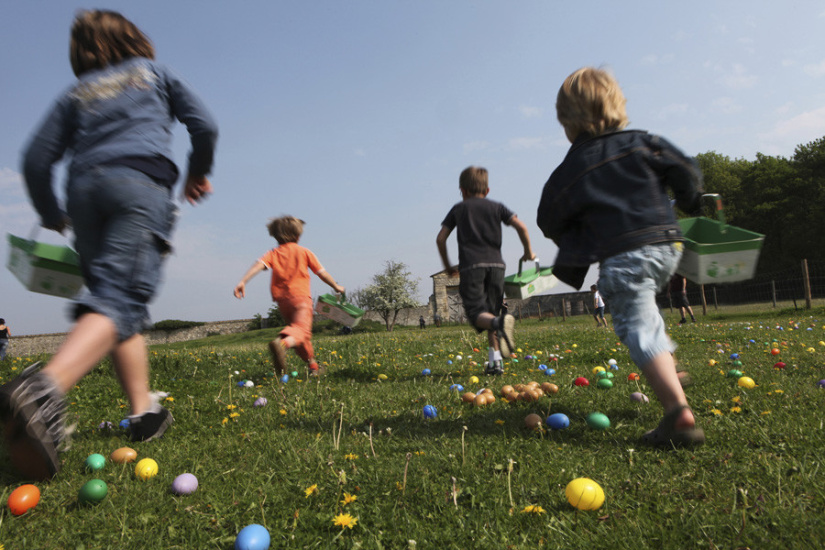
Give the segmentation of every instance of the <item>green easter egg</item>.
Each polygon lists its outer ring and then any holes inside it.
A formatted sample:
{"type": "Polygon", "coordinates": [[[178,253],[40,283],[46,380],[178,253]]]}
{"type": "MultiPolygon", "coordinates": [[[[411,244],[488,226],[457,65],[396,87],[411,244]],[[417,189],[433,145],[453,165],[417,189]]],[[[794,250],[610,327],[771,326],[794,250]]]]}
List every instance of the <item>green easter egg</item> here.
{"type": "Polygon", "coordinates": [[[742,376],[742,372],[738,370],[734,369],[728,370],[727,377],[732,378],[738,378],[742,376]]]}
{"type": "Polygon", "coordinates": [[[589,414],[586,418],[586,422],[589,427],[596,430],[607,430],[610,426],[610,420],[604,413],[594,412],[589,414]]]}
{"type": "Polygon", "coordinates": [[[609,389],[613,387],[613,382],[606,378],[602,378],[604,379],[600,379],[597,383],[597,387],[603,389],[609,389]]]}
{"type": "Polygon", "coordinates": [[[105,465],[106,461],[105,457],[103,455],[95,453],[88,456],[85,462],[85,466],[88,471],[97,471],[103,469],[105,465]]]}
{"type": "Polygon", "coordinates": [[[78,497],[79,502],[83,504],[96,504],[104,499],[108,492],[108,488],[106,483],[99,479],[92,479],[82,486],[79,492],[78,497]]]}

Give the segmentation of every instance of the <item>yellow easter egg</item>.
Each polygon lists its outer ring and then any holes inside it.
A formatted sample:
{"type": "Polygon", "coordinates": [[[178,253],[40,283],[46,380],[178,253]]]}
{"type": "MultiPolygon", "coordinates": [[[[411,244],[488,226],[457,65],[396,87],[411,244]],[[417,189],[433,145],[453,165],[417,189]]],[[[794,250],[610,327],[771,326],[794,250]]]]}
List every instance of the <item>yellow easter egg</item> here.
{"type": "Polygon", "coordinates": [[[383,374],[379,374],[377,378],[380,380],[387,380],[387,375],[382,373],[383,374]]]}
{"type": "Polygon", "coordinates": [[[155,476],[158,472],[158,464],[152,458],[144,458],[138,462],[135,469],[135,473],[137,477],[143,480],[147,480],[155,476]]]}
{"type": "Polygon", "coordinates": [[[753,389],[756,385],[755,381],[749,377],[743,376],[738,379],[737,384],[741,387],[748,389],[753,389]]]}
{"type": "Polygon", "coordinates": [[[603,367],[599,366],[593,368],[592,373],[594,375],[598,375],[599,372],[605,372],[605,370],[603,367]]]}
{"type": "Polygon", "coordinates": [[[471,376],[469,380],[470,380],[470,382],[475,384],[479,383],[479,380],[477,376],[471,376]]]}
{"type": "Polygon", "coordinates": [[[578,478],[573,480],[566,486],[565,493],[569,503],[574,507],[580,510],[597,510],[603,505],[605,498],[603,489],[594,480],[587,478],[578,478]]]}

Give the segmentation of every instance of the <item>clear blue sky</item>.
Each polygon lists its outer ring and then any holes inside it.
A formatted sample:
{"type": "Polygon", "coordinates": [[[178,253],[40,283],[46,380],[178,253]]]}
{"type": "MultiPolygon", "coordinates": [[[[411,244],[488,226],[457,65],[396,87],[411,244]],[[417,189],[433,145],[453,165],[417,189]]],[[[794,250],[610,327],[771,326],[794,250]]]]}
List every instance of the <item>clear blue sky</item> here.
{"type": "MultiPolygon", "coordinates": [[[[796,146],[825,136],[825,5],[818,1],[599,2],[418,0],[410,1],[106,1],[88,7],[64,0],[24,1],[6,0],[0,10],[0,231],[26,236],[37,223],[20,178],[20,151],[51,103],[74,80],[68,60],[68,32],[75,10],[82,7],[114,8],[135,22],[155,43],[159,60],[174,68],[197,89],[219,120],[221,136],[212,180],[216,193],[200,207],[185,206],[175,237],[176,252],[166,266],[165,283],[151,308],[153,319],[215,320],[248,318],[269,309],[268,276],[262,273],[249,286],[246,300],[235,300],[231,290],[250,264],[275,243],[266,233],[265,222],[280,214],[293,214],[308,221],[302,244],[315,251],[328,271],[348,288],[364,287],[389,259],[405,262],[420,281],[420,298],[423,304],[433,291],[430,276],[441,269],[434,240],[449,206],[459,200],[458,173],[472,163],[490,169],[491,198],[504,202],[527,223],[537,254],[549,265],[557,249],[541,235],[534,220],[543,183],[569,147],[554,114],[555,95],[564,77],[582,65],[608,66],[626,91],[631,126],[663,134],[690,154],[712,151],[753,160],[757,152],[790,157],[796,146]]],[[[67,330],[66,300],[30,293],[4,268],[0,272],[0,312],[16,335],[67,330]]],[[[505,229],[504,254],[512,272],[522,251],[514,230],[505,229]]],[[[176,161],[184,160],[189,144],[183,131],[177,133],[176,161]]],[[[61,243],[59,235],[41,230],[39,240],[61,243]]],[[[329,290],[319,279],[312,279],[315,295],[329,290]]],[[[9,246],[3,238],[0,254],[5,264],[9,246]]],[[[449,251],[457,262],[454,236],[449,251]]],[[[62,188],[62,169],[55,182],[62,188]]]]}

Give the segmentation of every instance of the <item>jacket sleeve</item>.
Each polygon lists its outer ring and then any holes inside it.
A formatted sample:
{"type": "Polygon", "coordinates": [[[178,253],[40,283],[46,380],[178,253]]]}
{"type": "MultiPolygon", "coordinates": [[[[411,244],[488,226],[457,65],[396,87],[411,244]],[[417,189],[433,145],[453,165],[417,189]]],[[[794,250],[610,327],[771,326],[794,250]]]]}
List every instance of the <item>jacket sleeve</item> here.
{"type": "Polygon", "coordinates": [[[703,192],[703,181],[702,174],[695,159],[689,157],[662,137],[657,137],[661,150],[661,157],[665,165],[664,170],[665,184],[672,189],[678,207],[685,213],[692,214],[701,210],[701,199],[703,192]]]}
{"type": "Polygon", "coordinates": [[[56,102],[32,137],[23,153],[22,160],[22,170],[28,193],[35,209],[39,215],[43,226],[52,227],[60,225],[65,217],[65,213],[58,203],[53,187],[53,166],[62,158],[68,147],[72,136],[72,112],[70,100],[66,97],[56,102]]]}
{"type": "Polygon", "coordinates": [[[213,165],[214,155],[218,134],[218,128],[216,122],[203,102],[189,85],[182,79],[170,70],[166,68],[165,79],[167,92],[169,96],[172,113],[179,121],[185,125],[189,134],[192,148],[189,156],[188,167],[188,175],[197,177],[206,175],[210,173],[213,165]]]}
{"type": "Polygon", "coordinates": [[[552,239],[557,244],[567,229],[568,223],[567,216],[565,213],[565,209],[561,207],[559,199],[552,184],[553,176],[551,176],[544,186],[537,212],[537,224],[546,238],[552,239]]]}

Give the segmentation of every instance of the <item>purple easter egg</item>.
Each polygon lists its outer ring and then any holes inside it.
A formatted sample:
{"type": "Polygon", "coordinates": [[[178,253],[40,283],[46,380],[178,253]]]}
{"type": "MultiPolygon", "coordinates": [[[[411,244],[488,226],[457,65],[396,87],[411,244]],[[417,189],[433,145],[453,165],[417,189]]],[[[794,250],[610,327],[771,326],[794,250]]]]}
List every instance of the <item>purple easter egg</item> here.
{"type": "Polygon", "coordinates": [[[821,379],[817,384],[819,388],[825,388],[825,379],[821,379]]]}
{"type": "Polygon", "coordinates": [[[259,397],[254,401],[253,406],[256,407],[262,407],[267,405],[268,401],[265,397],[259,397]]]}
{"type": "Polygon", "coordinates": [[[643,403],[648,403],[649,401],[648,397],[644,394],[640,392],[634,392],[630,394],[630,396],[631,400],[643,403]]]}
{"type": "Polygon", "coordinates": [[[172,491],[179,495],[184,495],[193,493],[198,487],[198,480],[192,473],[184,473],[175,478],[172,484],[172,491]]]}

